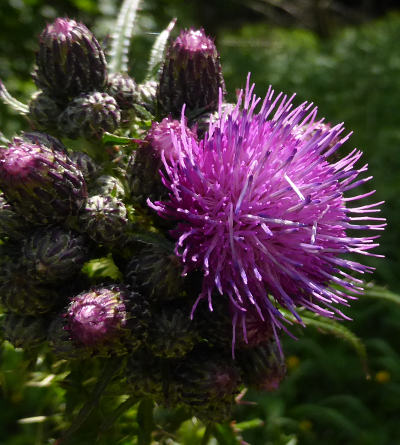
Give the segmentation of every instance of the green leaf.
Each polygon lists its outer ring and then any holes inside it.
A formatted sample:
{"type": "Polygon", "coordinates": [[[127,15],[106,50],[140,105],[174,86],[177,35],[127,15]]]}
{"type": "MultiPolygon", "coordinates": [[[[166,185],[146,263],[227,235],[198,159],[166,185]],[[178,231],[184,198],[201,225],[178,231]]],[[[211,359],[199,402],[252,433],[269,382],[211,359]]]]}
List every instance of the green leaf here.
{"type": "Polygon", "coordinates": [[[164,59],[165,52],[165,48],[171,32],[175,25],[177,19],[175,17],[169,24],[165,30],[159,34],[152,48],[148,65],[147,72],[146,80],[156,79],[160,67],[164,59]]]}
{"type": "Polygon", "coordinates": [[[372,298],[380,299],[388,301],[393,303],[400,304],[400,295],[394,293],[390,291],[383,287],[370,284],[366,284],[364,296],[372,298]]]}
{"type": "Polygon", "coordinates": [[[102,142],[105,144],[126,145],[133,144],[142,141],[133,138],[125,137],[116,135],[111,133],[105,132],[103,136],[102,137],[102,142]]]}
{"type": "Polygon", "coordinates": [[[16,99],[8,92],[5,86],[1,80],[0,81],[0,97],[4,103],[14,110],[18,112],[20,114],[25,115],[29,113],[29,107],[16,99]]]}
{"type": "MultiPolygon", "coordinates": [[[[349,329],[342,324],[334,320],[323,317],[306,310],[303,310],[298,312],[306,326],[314,327],[323,333],[328,333],[334,335],[350,344],[355,349],[358,354],[366,375],[369,378],[366,349],[364,343],[349,329]]],[[[286,319],[298,324],[298,322],[292,313],[286,310],[281,309],[281,311],[284,315],[286,319]]]]}
{"type": "Polygon", "coordinates": [[[110,256],[91,260],[83,265],[82,272],[85,273],[90,278],[95,280],[98,279],[109,277],[116,280],[123,278],[119,269],[118,269],[113,260],[111,254],[110,256]]]}
{"type": "Polygon", "coordinates": [[[124,0],[120,10],[114,32],[112,35],[112,41],[110,55],[110,61],[108,67],[110,73],[120,72],[125,73],[128,71],[128,57],[130,42],[133,32],[133,27],[140,0],[124,0]]]}

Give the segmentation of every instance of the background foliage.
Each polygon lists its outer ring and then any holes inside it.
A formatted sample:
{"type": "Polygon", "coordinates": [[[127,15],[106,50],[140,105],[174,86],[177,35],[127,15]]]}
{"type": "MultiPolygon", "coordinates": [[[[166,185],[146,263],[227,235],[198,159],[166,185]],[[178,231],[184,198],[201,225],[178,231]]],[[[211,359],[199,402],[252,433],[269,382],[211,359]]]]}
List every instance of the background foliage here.
{"type": "MultiPolygon", "coordinates": [[[[356,146],[364,150],[377,192],[373,199],[386,201],[384,212],[388,220],[388,227],[382,238],[381,252],[387,256],[386,260],[370,261],[377,269],[374,279],[380,287],[372,289],[346,312],[355,322],[345,324],[363,341],[367,349],[368,370],[350,346],[336,338],[309,328],[298,340],[284,339],[289,374],[278,392],[268,394],[248,393],[244,399],[258,404],[239,406],[236,413],[237,426],[221,426],[215,433],[220,444],[236,443],[231,430],[236,428],[249,444],[287,445],[306,444],[392,445],[400,442],[398,415],[400,407],[400,298],[385,289],[399,292],[400,247],[400,115],[398,111],[400,100],[400,12],[394,11],[396,2],[357,1],[347,2],[251,0],[246,1],[143,0],[138,32],[132,46],[132,74],[138,80],[142,79],[149,49],[156,36],[174,16],[180,18],[176,27],[202,26],[215,36],[220,52],[230,99],[234,99],[235,88],[243,86],[248,70],[257,86],[257,93],[262,95],[270,83],[277,91],[296,92],[298,101],[312,100],[320,107],[320,114],[333,123],[344,121],[348,129],[354,131],[346,150],[356,146]]],[[[62,413],[66,410],[62,387],[47,363],[37,363],[34,374],[28,357],[4,342],[0,358],[0,445],[46,444],[63,426],[62,413]]],[[[70,16],[85,22],[105,42],[120,2],[109,0],[1,0],[0,17],[0,76],[12,94],[27,101],[34,87],[29,75],[33,65],[36,37],[45,24],[58,16],[70,16]]],[[[134,444],[132,434],[139,426],[134,422],[137,407],[133,406],[122,418],[117,428],[111,429],[98,443],[134,444]]],[[[200,444],[204,427],[189,419],[174,436],[161,443],[200,444]]],[[[26,123],[0,104],[0,129],[7,137],[26,127],[26,123]]],[[[160,430],[168,427],[168,415],[160,411],[156,420],[160,430]]],[[[89,390],[91,383],[89,374],[79,390],[89,390]]],[[[106,399],[102,406],[104,418],[108,415],[106,399]]]]}

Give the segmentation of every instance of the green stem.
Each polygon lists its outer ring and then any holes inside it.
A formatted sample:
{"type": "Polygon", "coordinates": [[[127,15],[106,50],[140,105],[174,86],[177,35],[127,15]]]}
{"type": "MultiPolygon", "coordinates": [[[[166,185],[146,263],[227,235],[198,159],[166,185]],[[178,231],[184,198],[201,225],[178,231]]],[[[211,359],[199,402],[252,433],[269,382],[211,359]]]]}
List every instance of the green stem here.
{"type": "Polygon", "coordinates": [[[129,409],[135,404],[138,402],[137,398],[133,396],[131,396],[126,400],[122,403],[121,403],[108,420],[101,425],[98,435],[100,436],[106,431],[112,427],[113,425],[121,415],[129,409]]]}
{"type": "Polygon", "coordinates": [[[207,445],[211,436],[213,429],[213,424],[207,424],[206,427],[204,434],[201,441],[201,445],[207,445]]]}
{"type": "Polygon", "coordinates": [[[116,367],[114,360],[109,359],[106,363],[95,387],[91,397],[85,404],[81,409],[72,424],[58,441],[56,445],[61,445],[65,444],[74,433],[80,429],[83,424],[87,419],[97,405],[104,391],[110,382],[112,378],[118,369],[120,365],[118,363],[116,367]]]}
{"type": "Polygon", "coordinates": [[[151,399],[143,399],[140,403],[137,415],[137,419],[139,426],[138,445],[151,445],[151,438],[154,427],[153,411],[154,403],[151,399]]]}

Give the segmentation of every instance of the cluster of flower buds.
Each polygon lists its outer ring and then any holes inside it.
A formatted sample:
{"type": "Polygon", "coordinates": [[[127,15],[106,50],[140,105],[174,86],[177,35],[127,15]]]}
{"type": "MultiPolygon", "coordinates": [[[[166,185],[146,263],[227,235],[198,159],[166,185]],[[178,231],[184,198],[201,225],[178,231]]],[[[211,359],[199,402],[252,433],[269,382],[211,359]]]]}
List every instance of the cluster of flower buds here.
{"type": "MultiPolygon", "coordinates": [[[[106,155],[95,161],[86,153],[67,149],[61,141],[46,133],[32,132],[14,138],[7,148],[0,148],[0,264],[0,298],[6,313],[3,324],[4,336],[16,346],[35,347],[47,342],[58,357],[68,360],[127,356],[120,386],[123,392],[150,398],[165,406],[181,406],[208,422],[228,420],[242,385],[268,390],[277,388],[285,372],[278,332],[294,319],[303,324],[297,309],[306,309],[327,317],[345,317],[335,305],[347,302],[349,292],[359,292],[360,280],[352,277],[353,272],[371,272],[371,268],[339,257],[344,252],[367,254],[376,244],[373,237],[348,236],[346,229],[383,229],[384,223],[359,225],[351,215],[378,211],[377,204],[347,209],[344,192],[366,181],[356,177],[366,169],[353,167],[362,153],[355,151],[331,164],[332,155],[345,141],[342,125],[330,126],[316,120],[316,111],[305,103],[294,109],[291,101],[269,90],[263,101],[255,96],[249,80],[236,105],[224,102],[225,88],[216,44],[201,30],[184,30],[169,44],[158,82],[152,80],[139,86],[126,74],[108,72],[102,48],[85,25],[60,17],[42,32],[34,79],[40,89],[31,100],[30,117],[35,127],[66,138],[98,139],[106,132],[118,132],[131,118],[133,111],[141,109],[155,116],[151,126],[142,121],[142,139],[134,151],[122,148],[118,169],[106,155]],[[98,257],[112,259],[118,272],[100,282],[86,270],[98,257]]],[[[107,152],[99,140],[98,149],[107,152]]]]}
{"type": "Polygon", "coordinates": [[[103,49],[91,31],[83,24],[67,18],[58,18],[41,33],[33,78],[39,90],[33,96],[29,105],[29,116],[35,129],[53,132],[72,139],[81,138],[92,140],[99,140],[105,132],[115,132],[122,124],[129,125],[134,109],[134,104],[138,102],[139,94],[135,81],[126,74],[113,73],[109,75],[103,49]]]}

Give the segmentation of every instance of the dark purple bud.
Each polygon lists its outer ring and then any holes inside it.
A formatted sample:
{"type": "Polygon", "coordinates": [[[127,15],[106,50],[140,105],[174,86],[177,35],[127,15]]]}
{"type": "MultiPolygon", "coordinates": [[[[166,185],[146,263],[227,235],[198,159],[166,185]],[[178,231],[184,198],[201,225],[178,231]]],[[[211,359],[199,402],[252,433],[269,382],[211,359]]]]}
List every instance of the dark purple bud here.
{"type": "Polygon", "coordinates": [[[157,96],[158,100],[159,112],[163,115],[171,114],[178,119],[181,114],[182,106],[186,104],[185,114],[191,119],[203,112],[212,112],[217,109],[220,87],[224,93],[225,88],[218,51],[212,39],[206,35],[203,29],[190,29],[182,31],[176,40],[169,46],[162,72],[157,96]]]}
{"type": "Polygon", "coordinates": [[[23,262],[29,276],[36,280],[44,282],[57,282],[66,280],[80,271],[84,263],[88,258],[89,249],[85,237],[75,232],[58,227],[47,227],[38,229],[30,236],[25,240],[22,250],[22,256],[23,262]]]}
{"type": "Polygon", "coordinates": [[[58,122],[58,128],[61,133],[69,138],[74,139],[81,137],[90,140],[95,140],[100,139],[105,132],[114,132],[119,126],[121,119],[121,113],[118,105],[115,99],[106,93],[95,92],[91,93],[83,94],[72,100],[59,117],[58,122]]]}
{"type": "MultiPolygon", "coordinates": [[[[51,146],[42,144],[42,140],[47,138],[38,138],[37,142],[31,142],[26,140],[29,134],[24,134],[22,138],[14,138],[8,149],[0,148],[0,186],[9,202],[13,204],[15,210],[28,221],[37,225],[41,225],[64,220],[68,217],[77,214],[85,201],[87,194],[86,185],[82,175],[78,168],[64,152],[53,150],[51,146]]],[[[50,141],[54,139],[50,137],[50,141]]]]}
{"type": "MultiPolygon", "coordinates": [[[[173,135],[179,139],[182,134],[182,127],[179,121],[169,118],[165,118],[160,122],[153,122],[151,129],[148,132],[145,139],[145,144],[134,151],[129,162],[128,169],[128,179],[133,200],[143,206],[147,206],[147,198],[154,202],[164,199],[168,196],[168,190],[163,184],[159,172],[163,167],[162,155],[167,159],[177,159],[179,155],[173,144],[173,135]]],[[[194,137],[194,133],[188,128],[186,128],[186,133],[194,137]]]]}
{"type": "Polygon", "coordinates": [[[99,43],[89,29],[83,24],[67,18],[57,18],[54,22],[46,27],[39,38],[39,50],[36,58],[37,66],[33,75],[36,85],[56,98],[67,99],[74,97],[83,92],[87,92],[96,90],[101,91],[105,88],[107,76],[105,55],[99,43]]]}

